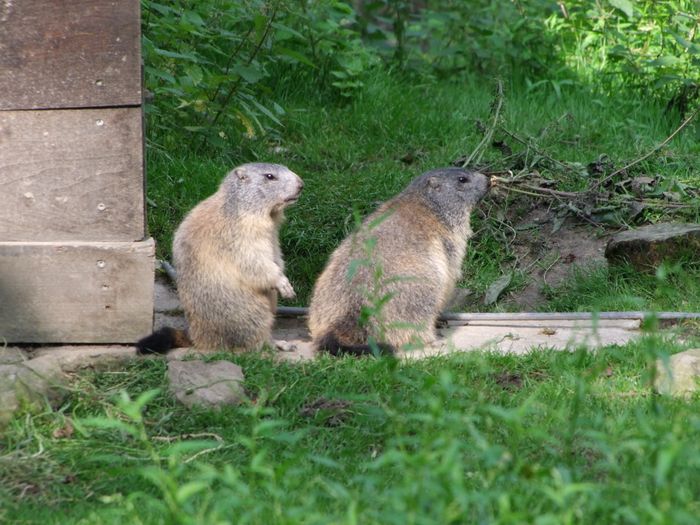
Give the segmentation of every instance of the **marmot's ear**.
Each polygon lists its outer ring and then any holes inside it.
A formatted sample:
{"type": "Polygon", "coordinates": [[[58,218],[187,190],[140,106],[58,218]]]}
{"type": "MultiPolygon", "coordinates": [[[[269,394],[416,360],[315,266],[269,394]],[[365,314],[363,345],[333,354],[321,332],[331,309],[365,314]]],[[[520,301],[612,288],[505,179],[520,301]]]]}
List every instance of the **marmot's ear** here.
{"type": "Polygon", "coordinates": [[[440,187],[440,183],[438,179],[435,177],[429,177],[427,182],[429,188],[435,188],[435,189],[440,187]]]}
{"type": "Polygon", "coordinates": [[[234,169],[233,174],[240,180],[244,180],[247,178],[247,174],[244,168],[239,167],[239,168],[234,169]]]}

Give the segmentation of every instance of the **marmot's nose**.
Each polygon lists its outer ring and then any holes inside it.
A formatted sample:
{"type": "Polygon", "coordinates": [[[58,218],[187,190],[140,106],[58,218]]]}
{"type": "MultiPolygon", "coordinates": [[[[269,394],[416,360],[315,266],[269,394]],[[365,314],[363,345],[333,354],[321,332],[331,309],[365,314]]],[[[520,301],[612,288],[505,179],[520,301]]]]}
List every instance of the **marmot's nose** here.
{"type": "Polygon", "coordinates": [[[299,190],[301,191],[304,187],[304,182],[300,177],[299,179],[299,190]]]}

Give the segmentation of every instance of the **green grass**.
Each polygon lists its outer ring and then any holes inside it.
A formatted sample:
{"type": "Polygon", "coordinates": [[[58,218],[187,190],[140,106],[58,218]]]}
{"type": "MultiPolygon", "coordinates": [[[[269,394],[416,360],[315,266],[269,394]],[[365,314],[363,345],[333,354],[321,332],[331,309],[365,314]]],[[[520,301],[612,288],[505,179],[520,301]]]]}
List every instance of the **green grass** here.
{"type": "Polygon", "coordinates": [[[539,351],[523,357],[476,353],[402,364],[386,359],[324,359],[296,365],[274,363],[263,355],[243,355],[230,358],[244,367],[251,404],[215,411],[183,408],[166,394],[166,363],[155,359],[133,364],[120,372],[84,375],[62,410],[16,420],[0,442],[0,496],[4,501],[0,515],[7,523],[607,523],[694,523],[700,508],[700,416],[700,399],[685,401],[657,397],[650,392],[650,365],[657,357],[686,347],[651,334],[640,342],[593,353],[539,351]],[[133,404],[113,400],[124,389],[134,398],[153,389],[161,390],[143,409],[143,423],[134,422],[133,404]],[[314,413],[302,410],[316,399],[347,401],[345,408],[314,413]],[[71,437],[52,437],[70,415],[77,429],[71,437]],[[136,429],[136,437],[123,430],[129,423],[136,429]],[[216,434],[222,442],[214,441],[201,432],[216,434]],[[207,450],[190,463],[186,459],[207,450]]]}
{"type": "MultiPolygon", "coordinates": [[[[274,136],[244,139],[237,149],[226,154],[195,154],[187,142],[154,137],[148,152],[148,183],[150,231],[158,242],[158,255],[169,258],[173,230],[187,211],[215,190],[220,180],[231,167],[247,161],[264,160],[284,163],[304,178],[306,185],[300,201],[288,211],[288,220],[280,235],[290,278],[297,291],[296,304],[308,304],[309,291],[331,252],[354,226],[354,212],[364,215],[401,190],[413,177],[428,169],[446,165],[471,152],[481,139],[474,121],[488,122],[493,87],[489,82],[429,83],[417,84],[379,74],[350,103],[341,103],[301,89],[286,94],[284,127],[274,136]],[[167,154],[158,145],[168,144],[167,154]],[[404,162],[408,155],[414,160],[409,164],[404,162]]],[[[612,98],[593,96],[581,87],[565,91],[561,99],[541,94],[528,94],[520,85],[507,86],[503,125],[522,137],[537,137],[538,146],[556,159],[586,164],[606,153],[618,166],[645,153],[661,141],[678,125],[678,116],[665,114],[663,106],[623,96],[612,98]]],[[[502,239],[507,229],[493,218],[511,212],[516,203],[513,197],[484,206],[473,222],[476,234],[464,264],[465,279],[460,285],[481,292],[513,264],[513,255],[502,239]]],[[[635,167],[629,175],[661,173],[668,182],[675,180],[697,187],[700,181],[696,161],[700,151],[696,136],[700,127],[691,127],[657,155],[635,167]]],[[[557,180],[560,189],[582,189],[588,180],[544,165],[539,168],[544,176],[557,180]]],[[[692,200],[683,220],[700,221],[700,203],[692,200]]],[[[486,152],[482,164],[500,165],[501,154],[492,148],[486,152]]],[[[661,219],[659,209],[644,212],[651,221],[661,219]]],[[[516,152],[523,149],[518,143],[503,137],[516,152]]]]}
{"type": "MultiPolygon", "coordinates": [[[[159,360],[140,361],[116,372],[83,374],[60,410],[16,417],[0,438],[0,522],[53,524],[380,523],[692,524],[700,513],[700,399],[674,400],[651,393],[653,361],[699,343],[692,326],[680,336],[664,338],[653,332],[640,341],[591,353],[538,351],[523,357],[476,353],[402,363],[386,359],[333,359],[326,357],[298,365],[274,363],[267,355],[222,356],[243,366],[250,403],[217,411],[182,408],[167,392],[166,364],[159,360]],[[318,399],[344,402],[342,409],[303,410],[318,399]],[[54,434],[72,420],[76,431],[64,438],[54,434]]],[[[470,153],[481,138],[473,121],[487,121],[492,87],[482,82],[419,84],[378,74],[355,99],[344,104],[300,89],[285,93],[286,125],[277,134],[245,141],[228,153],[199,152],[183,137],[152,137],[148,151],[149,224],[161,257],[169,257],[173,230],[187,211],[212,192],[231,167],[257,159],[284,163],[305,178],[304,196],[290,211],[281,237],[288,270],[301,304],[307,304],[311,287],[330,253],[353,227],[355,211],[363,215],[402,189],[415,175],[470,153]]],[[[586,164],[606,152],[618,166],[662,141],[679,122],[660,106],[623,96],[601,100],[580,88],[565,90],[561,100],[509,86],[503,124],[520,136],[538,136],[538,146],[558,159],[586,164]]],[[[700,270],[694,260],[646,276],[624,267],[582,267],[563,284],[547,290],[546,310],[700,310],[700,270]]],[[[522,204],[510,199],[487,204],[476,217],[462,285],[481,292],[513,264],[514,255],[504,243],[497,218],[522,204]]],[[[658,155],[632,169],[630,175],[652,173],[697,186],[698,127],[687,130],[658,155]]],[[[581,189],[587,180],[542,166],[542,175],[558,179],[560,189],[581,189]]],[[[690,201],[684,220],[700,220],[697,202],[690,201]]],[[[490,149],[483,160],[498,165],[500,153],[490,149]]],[[[515,275],[514,288],[525,284],[526,275],[515,275]]],[[[649,211],[646,219],[660,220],[659,211],[649,211]]]]}
{"type": "Polygon", "coordinates": [[[627,310],[646,311],[697,311],[700,307],[700,282],[697,265],[689,262],[686,266],[680,265],[673,267],[663,265],[657,274],[642,274],[629,267],[584,266],[573,271],[570,279],[560,286],[545,290],[549,298],[547,309],[551,311],[623,311],[627,310]]]}

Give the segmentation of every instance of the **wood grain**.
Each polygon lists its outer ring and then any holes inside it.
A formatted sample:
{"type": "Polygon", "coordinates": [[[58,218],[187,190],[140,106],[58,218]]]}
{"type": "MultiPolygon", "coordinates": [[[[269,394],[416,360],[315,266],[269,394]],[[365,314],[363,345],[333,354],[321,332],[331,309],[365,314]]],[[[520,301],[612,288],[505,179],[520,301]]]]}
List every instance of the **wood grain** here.
{"type": "Polygon", "coordinates": [[[151,332],[153,320],[154,269],[154,241],[150,239],[136,243],[0,243],[0,341],[4,339],[9,343],[131,343],[151,332]]]}
{"type": "Polygon", "coordinates": [[[138,0],[0,0],[0,109],[28,109],[136,105],[141,104],[140,5],[138,0]]]}
{"type": "Polygon", "coordinates": [[[143,162],[141,108],[106,108],[101,109],[21,111],[0,111],[0,194],[3,202],[0,208],[0,241],[141,241],[145,234],[143,162]]]}

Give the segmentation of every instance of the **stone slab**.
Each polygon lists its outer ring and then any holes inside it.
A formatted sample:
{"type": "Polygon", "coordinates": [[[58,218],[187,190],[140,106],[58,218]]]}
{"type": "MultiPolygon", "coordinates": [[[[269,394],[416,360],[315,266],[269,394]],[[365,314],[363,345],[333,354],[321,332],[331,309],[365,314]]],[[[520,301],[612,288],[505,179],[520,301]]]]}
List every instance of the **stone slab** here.
{"type": "Polygon", "coordinates": [[[674,260],[681,257],[700,257],[700,225],[696,224],[670,223],[658,223],[622,232],[611,238],[606,247],[605,256],[611,263],[622,262],[628,262],[641,271],[650,271],[666,260],[674,260]]]}
{"type": "Polygon", "coordinates": [[[17,347],[3,346],[5,347],[0,347],[0,365],[7,364],[21,364],[29,358],[27,354],[21,349],[17,347]]]}

